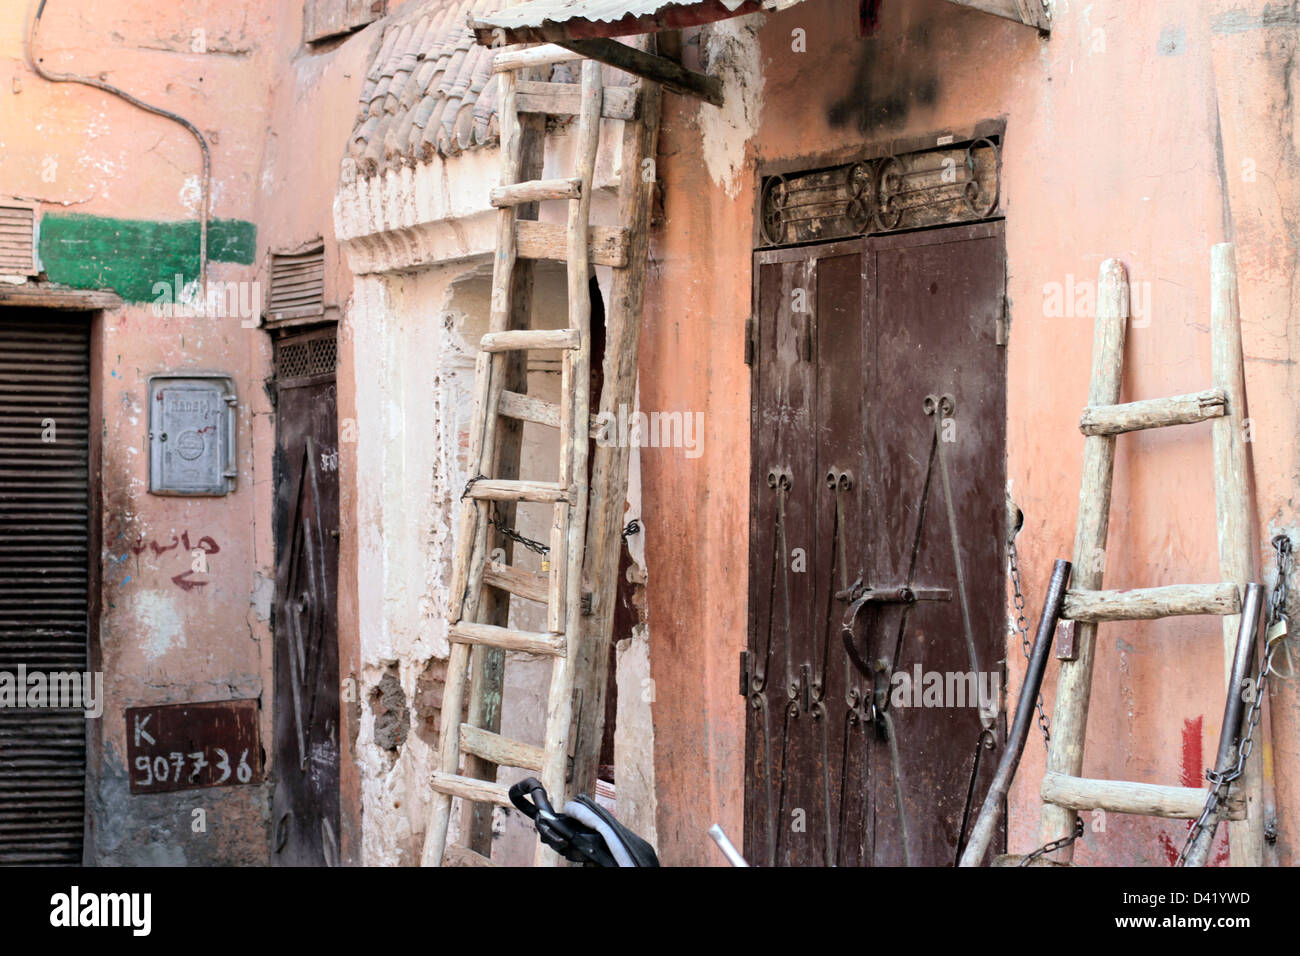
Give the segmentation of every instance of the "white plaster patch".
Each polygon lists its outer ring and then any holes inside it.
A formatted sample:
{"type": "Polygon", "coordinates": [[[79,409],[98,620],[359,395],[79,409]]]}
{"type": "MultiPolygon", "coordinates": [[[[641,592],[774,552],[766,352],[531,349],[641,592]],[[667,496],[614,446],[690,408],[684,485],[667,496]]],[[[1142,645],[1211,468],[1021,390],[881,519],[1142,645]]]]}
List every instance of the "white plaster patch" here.
{"type": "Polygon", "coordinates": [[[644,624],[633,627],[632,638],[620,640],[616,646],[616,676],[618,691],[615,730],[616,814],[621,821],[653,846],[657,844],[653,713],[654,683],[650,676],[650,645],[648,629],[644,624]]]}
{"type": "Polygon", "coordinates": [[[269,623],[275,588],[275,582],[273,578],[259,571],[255,573],[251,604],[258,620],[269,623]]]}
{"type": "Polygon", "coordinates": [[[201,182],[200,177],[191,175],[186,177],[185,181],[180,190],[179,201],[187,211],[193,213],[197,211],[202,198],[201,182]]]}
{"type": "Polygon", "coordinates": [[[760,13],[715,23],[709,28],[703,53],[709,73],[722,78],[724,103],[720,109],[703,103],[699,108],[697,120],[702,139],[702,153],[711,179],[733,199],[739,191],[739,173],[744,167],[747,143],[756,133],[762,106],[764,82],[758,32],[766,18],[760,13]]]}
{"type": "Polygon", "coordinates": [[[142,591],[135,594],[132,606],[135,616],[135,626],[140,638],[142,650],[148,659],[157,660],[174,648],[186,647],[183,616],[175,598],[167,594],[156,591],[142,591]]]}

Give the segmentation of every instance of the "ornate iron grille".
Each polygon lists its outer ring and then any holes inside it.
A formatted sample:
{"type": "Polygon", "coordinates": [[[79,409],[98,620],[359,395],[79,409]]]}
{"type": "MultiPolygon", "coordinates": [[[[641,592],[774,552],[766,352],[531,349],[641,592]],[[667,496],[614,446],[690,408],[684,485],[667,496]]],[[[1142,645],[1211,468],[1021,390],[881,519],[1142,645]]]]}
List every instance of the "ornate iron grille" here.
{"type": "Polygon", "coordinates": [[[765,177],[762,187],[760,246],[767,247],[987,219],[998,211],[1000,188],[1000,152],[995,140],[983,137],[962,145],[888,156],[814,171],[765,177]]]}

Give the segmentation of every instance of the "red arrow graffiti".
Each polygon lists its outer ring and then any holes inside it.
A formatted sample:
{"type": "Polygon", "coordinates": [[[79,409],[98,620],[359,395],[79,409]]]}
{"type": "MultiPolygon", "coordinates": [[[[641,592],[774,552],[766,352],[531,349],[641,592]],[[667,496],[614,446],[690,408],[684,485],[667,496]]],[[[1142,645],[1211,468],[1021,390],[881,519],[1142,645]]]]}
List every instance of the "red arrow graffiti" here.
{"type": "Polygon", "coordinates": [[[208,581],[188,580],[194,572],[190,570],[181,574],[171,577],[172,582],[182,589],[189,591],[207,585],[208,581]]]}

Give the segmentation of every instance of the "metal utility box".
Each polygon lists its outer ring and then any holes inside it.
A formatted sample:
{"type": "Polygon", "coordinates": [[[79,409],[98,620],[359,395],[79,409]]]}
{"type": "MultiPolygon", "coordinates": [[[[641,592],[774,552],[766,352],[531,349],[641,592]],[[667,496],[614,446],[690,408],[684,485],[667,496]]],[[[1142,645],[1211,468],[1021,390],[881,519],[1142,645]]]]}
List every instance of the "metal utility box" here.
{"type": "Polygon", "coordinates": [[[149,376],[149,433],[150,493],[159,495],[222,496],[234,491],[236,484],[236,418],[237,400],[232,379],[226,375],[202,373],[166,373],[149,376]]]}

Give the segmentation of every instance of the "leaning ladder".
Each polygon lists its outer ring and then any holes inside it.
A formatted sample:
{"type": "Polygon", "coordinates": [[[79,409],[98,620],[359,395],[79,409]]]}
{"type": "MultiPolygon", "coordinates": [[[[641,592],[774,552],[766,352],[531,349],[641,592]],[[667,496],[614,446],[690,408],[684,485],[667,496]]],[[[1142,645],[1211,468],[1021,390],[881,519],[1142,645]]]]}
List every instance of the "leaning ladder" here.
{"type": "MultiPolygon", "coordinates": [[[[636,216],[616,229],[590,227],[590,206],[602,115],[632,124],[647,121],[637,110],[637,87],[603,87],[600,64],[553,45],[498,53],[494,68],[498,73],[502,177],[489,199],[499,212],[488,331],[481,339],[477,358],[468,457],[470,473],[456,539],[449,618],[451,650],[444,692],[437,770],[431,776],[432,802],[422,864],[444,864],[453,798],[510,807],[507,786],[469,774],[471,766],[494,777],[494,766],[518,767],[537,773],[558,807],[563,805],[572,739],[574,686],[583,614],[583,568],[587,545],[591,349],[589,267],[598,263],[614,267],[617,285],[643,286],[646,244],[629,241],[629,229],[646,228],[648,216],[636,216]],[[485,726],[484,652],[489,648],[548,656],[553,660],[542,747],[506,738],[485,726]],[[568,323],[563,329],[510,328],[512,317],[519,314],[517,265],[521,259],[561,259],[567,263],[568,323]],[[527,501],[553,506],[548,558],[539,574],[488,558],[501,523],[493,509],[527,501]],[[504,476],[497,429],[507,419],[559,428],[561,447],[557,481],[530,481],[504,476]],[[526,180],[521,114],[578,116],[572,177],[526,180]],[[508,359],[512,353],[561,349],[561,396],[558,406],[509,388],[508,359]],[[485,621],[494,590],[546,606],[546,631],[530,633],[485,621]],[[517,71],[575,59],[582,64],[579,84],[519,80],[517,71]],[[519,210],[545,200],[568,201],[567,226],[560,227],[520,218],[519,210]],[[460,773],[461,756],[466,755],[467,773],[460,773]]],[[[597,478],[597,527],[607,523],[604,510],[621,507],[626,489],[611,488],[603,472],[597,478]]],[[[605,383],[607,393],[630,394],[622,377],[635,377],[635,364],[616,368],[619,381],[605,383]]],[[[489,865],[491,860],[470,848],[456,847],[458,864],[489,865]]],[[[626,194],[635,189],[636,170],[626,170],[620,185],[620,212],[627,211],[626,194]]],[[[557,865],[561,858],[538,843],[536,865],[557,865]]],[[[596,598],[610,590],[610,581],[597,581],[596,598]]],[[[533,168],[539,166],[540,143],[534,144],[533,168]]]]}
{"type": "MultiPolygon", "coordinates": [[[[1103,622],[1155,619],[1179,615],[1213,614],[1224,616],[1225,678],[1231,671],[1243,595],[1253,568],[1244,430],[1244,379],[1234,251],[1232,244],[1219,244],[1212,249],[1212,302],[1211,317],[1212,389],[1188,395],[1118,404],[1129,299],[1128,281],[1123,265],[1112,259],[1101,264],[1097,295],[1090,394],[1080,427],[1086,438],[1075,542],[1073,588],[1067,592],[1062,618],[1075,621],[1074,648],[1063,652],[1045,774],[1040,791],[1044,804],[1040,826],[1042,844],[1066,839],[1075,829],[1078,811],[1097,810],[1181,819],[1197,819],[1206,801],[1208,790],[1086,778],[1081,777],[1097,628],[1103,622]],[[1114,591],[1101,591],[1117,435],[1132,431],[1212,420],[1220,572],[1225,583],[1114,591]]],[[[1229,816],[1232,865],[1259,865],[1262,861],[1262,777],[1258,760],[1247,763],[1244,781],[1235,786],[1229,816]]],[[[1068,843],[1048,857],[1055,863],[1069,863],[1074,847],[1068,843]]]]}

